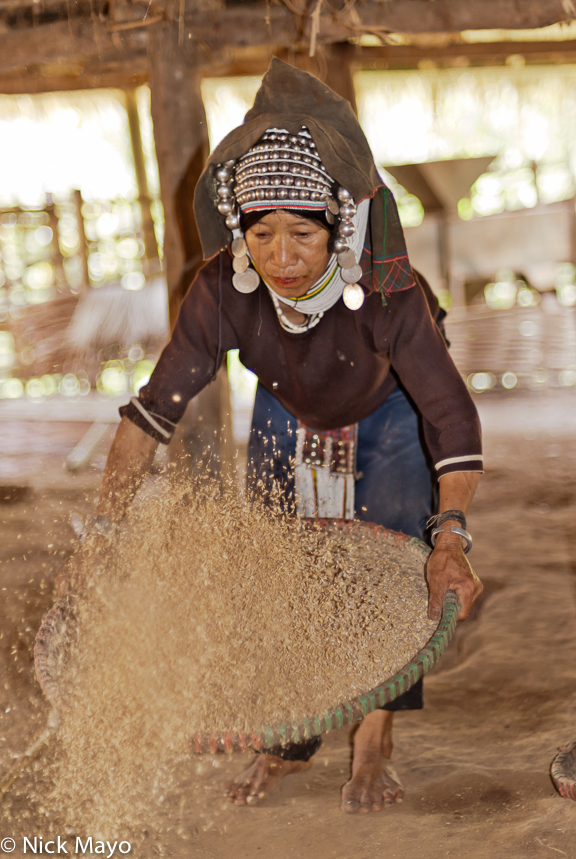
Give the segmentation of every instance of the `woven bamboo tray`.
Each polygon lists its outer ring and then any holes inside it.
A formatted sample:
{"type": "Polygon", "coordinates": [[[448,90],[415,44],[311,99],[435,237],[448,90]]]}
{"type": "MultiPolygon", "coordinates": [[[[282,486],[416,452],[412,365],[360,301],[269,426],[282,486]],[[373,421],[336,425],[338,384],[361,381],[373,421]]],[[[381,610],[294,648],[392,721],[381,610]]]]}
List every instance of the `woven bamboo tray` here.
{"type": "MultiPolygon", "coordinates": [[[[435,665],[448,645],[454,632],[460,607],[455,593],[449,590],[444,598],[443,613],[436,631],[424,647],[397,673],[374,688],[321,714],[311,715],[300,721],[261,727],[250,733],[196,733],[190,740],[191,749],[198,753],[222,751],[230,752],[266,748],[314,738],[337,728],[360,721],[371,712],[389,703],[405,692],[435,665]]],[[[54,670],[55,650],[65,634],[71,620],[71,600],[58,600],[44,617],[36,638],[34,654],[36,675],[44,694],[57,712],[61,713],[64,707],[54,670]]],[[[420,557],[424,564],[431,550],[421,541],[370,523],[320,519],[313,521],[312,525],[345,531],[351,534],[359,533],[370,534],[381,543],[420,557]]]]}
{"type": "Polygon", "coordinates": [[[554,759],[551,766],[551,775],[553,782],[561,796],[571,799],[576,801],[576,741],[565,747],[560,747],[559,753],[554,759]]]}

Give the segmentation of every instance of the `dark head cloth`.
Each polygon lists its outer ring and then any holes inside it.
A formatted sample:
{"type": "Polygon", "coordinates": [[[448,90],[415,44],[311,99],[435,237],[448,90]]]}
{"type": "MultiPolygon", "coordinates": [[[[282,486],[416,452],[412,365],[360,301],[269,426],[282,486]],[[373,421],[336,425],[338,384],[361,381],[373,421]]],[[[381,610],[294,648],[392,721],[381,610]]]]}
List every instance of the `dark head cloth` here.
{"type": "Polygon", "coordinates": [[[317,78],[274,57],[256,95],[254,105],[246,114],[243,124],[232,130],[213,151],[201,176],[195,192],[194,207],[205,259],[209,259],[230,244],[232,235],[216,208],[218,201],[214,172],[217,165],[229,160],[236,160],[258,141],[267,129],[277,127],[296,135],[303,125],[307,127],[327,170],[338,184],[348,189],[357,203],[368,197],[372,197],[368,241],[371,248],[373,287],[383,293],[414,286],[414,280],[394,199],[380,178],[368,142],[348,101],[339,96],[317,78]]]}

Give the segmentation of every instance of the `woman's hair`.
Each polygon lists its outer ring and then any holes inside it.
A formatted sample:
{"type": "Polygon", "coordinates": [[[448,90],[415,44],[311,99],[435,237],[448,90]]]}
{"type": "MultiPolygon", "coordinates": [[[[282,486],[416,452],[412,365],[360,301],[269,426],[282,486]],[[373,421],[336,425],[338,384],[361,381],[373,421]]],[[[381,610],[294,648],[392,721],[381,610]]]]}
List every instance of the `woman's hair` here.
{"type": "MultiPolygon", "coordinates": [[[[335,236],[333,226],[329,225],[326,219],[324,211],[308,211],[304,214],[301,209],[291,209],[287,207],[281,210],[297,217],[315,222],[327,230],[330,235],[328,246],[328,251],[332,252],[332,247],[335,236]]],[[[265,217],[278,209],[266,209],[268,210],[247,212],[241,214],[241,228],[244,233],[265,217]]]]}

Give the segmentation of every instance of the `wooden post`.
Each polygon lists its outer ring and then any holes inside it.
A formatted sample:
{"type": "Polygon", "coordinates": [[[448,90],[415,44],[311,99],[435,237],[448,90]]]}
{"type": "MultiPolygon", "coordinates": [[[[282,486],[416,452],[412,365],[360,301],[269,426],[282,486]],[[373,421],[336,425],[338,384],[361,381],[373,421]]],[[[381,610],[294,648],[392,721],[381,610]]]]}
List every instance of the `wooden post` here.
{"type": "Polygon", "coordinates": [[[55,272],[56,283],[58,287],[63,287],[66,283],[63,265],[63,259],[59,244],[58,225],[59,221],[51,195],[47,195],[47,204],[45,210],[47,214],[50,228],[52,229],[51,254],[54,266],[55,272]]]}
{"type": "Polygon", "coordinates": [[[74,189],[73,194],[79,239],[79,254],[81,262],[83,282],[82,286],[85,290],[90,284],[88,264],[88,257],[87,242],[82,211],[83,200],[80,189],[74,189]]]}
{"type": "MultiPolygon", "coordinates": [[[[150,29],[150,72],[151,108],[165,222],[164,255],[164,270],[166,275],[171,326],[175,323],[181,302],[196,272],[202,264],[203,255],[193,210],[194,190],[209,150],[207,122],[200,87],[200,74],[195,47],[180,43],[178,23],[165,22],[150,29]]],[[[199,463],[221,473],[229,471],[227,453],[232,431],[227,373],[224,366],[213,382],[191,403],[179,426],[173,452],[188,471],[194,472],[199,463]]]]}
{"type": "Polygon", "coordinates": [[[357,116],[358,112],[353,77],[353,63],[356,52],[356,46],[346,43],[337,43],[326,47],[325,51],[326,63],[326,71],[325,82],[339,95],[349,101],[357,116]]]}
{"type": "Polygon", "coordinates": [[[125,105],[129,128],[138,194],[141,216],[142,229],[146,261],[152,261],[158,259],[158,250],[151,211],[151,203],[147,181],[145,161],[137,102],[136,88],[132,88],[125,91],[125,105]]]}
{"type": "Polygon", "coordinates": [[[164,267],[167,283],[171,324],[175,321],[181,300],[194,272],[202,263],[202,252],[193,213],[191,196],[209,148],[207,124],[200,86],[200,74],[195,48],[178,45],[178,23],[165,22],[150,28],[150,74],[151,108],[165,222],[164,253],[164,267]],[[184,205],[181,189],[184,185],[189,191],[184,205]]]}

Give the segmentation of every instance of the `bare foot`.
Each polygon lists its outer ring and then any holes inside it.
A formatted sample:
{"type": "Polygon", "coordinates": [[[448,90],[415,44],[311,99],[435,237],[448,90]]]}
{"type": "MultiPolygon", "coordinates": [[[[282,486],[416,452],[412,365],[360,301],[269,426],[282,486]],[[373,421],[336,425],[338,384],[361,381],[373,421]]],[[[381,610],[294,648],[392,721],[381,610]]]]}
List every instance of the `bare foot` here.
{"type": "Polygon", "coordinates": [[[354,737],[354,751],[352,767],[352,777],[342,790],[341,810],[347,813],[367,813],[371,811],[380,811],[384,806],[402,802],[404,792],[400,781],[390,761],[392,749],[391,733],[393,712],[378,710],[368,716],[361,724],[354,737]]]}
{"type": "Polygon", "coordinates": [[[225,796],[236,805],[242,805],[246,804],[253,805],[257,804],[276,788],[284,776],[309,769],[313,761],[288,761],[276,756],[265,754],[258,754],[251,766],[226,787],[225,796]]]}

